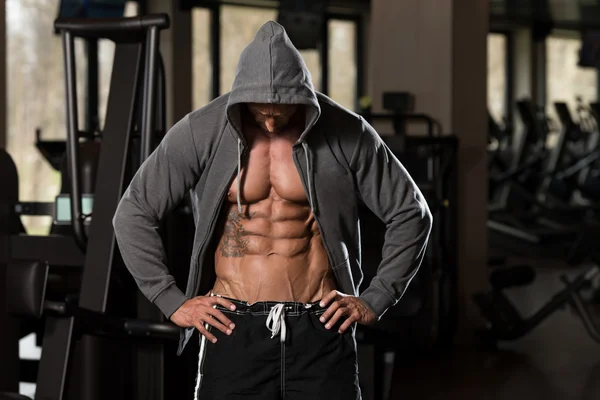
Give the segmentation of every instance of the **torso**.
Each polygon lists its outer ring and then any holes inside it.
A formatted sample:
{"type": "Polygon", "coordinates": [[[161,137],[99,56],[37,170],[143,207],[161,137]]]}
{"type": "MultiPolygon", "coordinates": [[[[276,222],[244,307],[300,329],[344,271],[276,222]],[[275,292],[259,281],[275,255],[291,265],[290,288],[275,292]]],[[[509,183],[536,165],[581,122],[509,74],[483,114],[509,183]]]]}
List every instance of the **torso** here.
{"type": "Polygon", "coordinates": [[[248,159],[241,173],[241,192],[242,212],[238,213],[237,198],[237,176],[232,182],[226,198],[219,226],[220,239],[215,254],[216,281],[212,291],[217,294],[250,302],[263,301],[288,301],[307,302],[318,301],[336,286],[319,230],[292,157],[292,146],[298,139],[302,129],[297,128],[273,135],[263,132],[260,128],[246,127],[244,133],[250,148],[248,159]]]}

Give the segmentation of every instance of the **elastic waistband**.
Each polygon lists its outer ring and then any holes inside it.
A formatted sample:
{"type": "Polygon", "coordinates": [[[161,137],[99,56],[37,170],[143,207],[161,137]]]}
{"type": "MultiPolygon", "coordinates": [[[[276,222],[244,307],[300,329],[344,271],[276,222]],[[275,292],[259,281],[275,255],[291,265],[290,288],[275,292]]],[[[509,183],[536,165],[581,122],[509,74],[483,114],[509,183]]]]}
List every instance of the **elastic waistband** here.
{"type": "MultiPolygon", "coordinates": [[[[310,303],[292,302],[263,301],[252,303],[219,295],[211,294],[211,295],[223,298],[235,304],[236,308],[235,313],[239,314],[262,315],[268,315],[273,307],[279,304],[283,304],[285,309],[285,316],[298,316],[304,314],[313,314],[324,311],[327,307],[321,307],[318,301],[310,303]]],[[[217,309],[225,311],[231,311],[217,304],[217,309]]]]}

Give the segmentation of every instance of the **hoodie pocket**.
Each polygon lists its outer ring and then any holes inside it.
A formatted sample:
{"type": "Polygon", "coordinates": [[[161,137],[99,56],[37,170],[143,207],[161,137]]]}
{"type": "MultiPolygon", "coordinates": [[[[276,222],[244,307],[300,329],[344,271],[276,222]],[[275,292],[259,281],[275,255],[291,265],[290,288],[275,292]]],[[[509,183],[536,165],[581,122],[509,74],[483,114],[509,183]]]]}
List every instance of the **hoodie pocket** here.
{"type": "Polygon", "coordinates": [[[336,271],[339,269],[342,269],[347,267],[345,266],[349,266],[349,259],[348,257],[345,259],[340,263],[332,267],[333,270],[336,271]]]}
{"type": "Polygon", "coordinates": [[[351,272],[351,268],[349,258],[346,258],[344,261],[332,267],[332,269],[339,285],[338,290],[345,294],[354,295],[354,282],[353,277],[351,272]]]}

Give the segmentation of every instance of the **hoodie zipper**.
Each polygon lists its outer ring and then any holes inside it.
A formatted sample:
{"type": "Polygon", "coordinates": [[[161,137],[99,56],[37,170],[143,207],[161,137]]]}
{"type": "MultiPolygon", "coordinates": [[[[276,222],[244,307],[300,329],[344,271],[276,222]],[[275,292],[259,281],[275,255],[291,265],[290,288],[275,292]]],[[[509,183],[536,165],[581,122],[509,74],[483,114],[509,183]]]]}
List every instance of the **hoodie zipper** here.
{"type": "MultiPolygon", "coordinates": [[[[194,293],[196,293],[199,286],[199,282],[197,282],[197,274],[200,270],[199,263],[204,257],[206,249],[203,249],[208,238],[212,236],[213,226],[217,215],[219,215],[228,186],[231,182],[237,172],[237,163],[230,176],[230,177],[220,195],[217,210],[212,216],[208,228],[208,232],[199,247],[201,250],[201,254],[199,254],[197,260],[193,278],[194,282],[194,293]]],[[[331,251],[325,237],[320,220],[314,212],[313,215],[321,234],[323,244],[328,255],[329,260],[335,264],[335,261],[333,260],[331,251]]],[[[309,194],[306,182],[306,178],[300,167],[297,155],[294,151],[293,157],[297,170],[302,176],[302,184],[306,195],[309,196],[309,194]]],[[[243,147],[240,155],[244,156],[248,148],[243,147]]],[[[333,271],[336,276],[337,279],[337,271],[333,271]]],[[[309,168],[307,164],[307,175],[309,168]]],[[[316,195],[313,201],[316,201],[316,195]]]]}
{"type": "MultiPolygon", "coordinates": [[[[328,255],[330,263],[336,264],[334,260],[333,260],[331,251],[325,238],[325,235],[321,224],[319,219],[315,213],[313,214],[321,235],[323,245],[328,255]]],[[[298,172],[302,175],[302,179],[301,179],[303,186],[306,195],[309,196],[309,192],[307,190],[307,183],[306,185],[307,180],[303,173],[298,161],[296,153],[294,153],[294,161],[296,165],[298,172]]],[[[337,280],[337,274],[335,270],[333,272],[337,280]]],[[[314,196],[312,201],[316,202],[316,196],[314,196]]],[[[307,169],[306,173],[308,174],[308,170],[309,168],[307,164],[307,169]]]]}
{"type": "MultiPolygon", "coordinates": [[[[322,242],[325,248],[332,267],[337,264],[337,262],[333,260],[331,251],[330,250],[326,240],[325,237],[324,230],[323,232],[322,226],[317,216],[315,215],[314,217],[321,234],[322,240],[322,242]]],[[[332,269],[334,275],[338,281],[339,283],[339,280],[337,276],[337,271],[332,269]]]]}

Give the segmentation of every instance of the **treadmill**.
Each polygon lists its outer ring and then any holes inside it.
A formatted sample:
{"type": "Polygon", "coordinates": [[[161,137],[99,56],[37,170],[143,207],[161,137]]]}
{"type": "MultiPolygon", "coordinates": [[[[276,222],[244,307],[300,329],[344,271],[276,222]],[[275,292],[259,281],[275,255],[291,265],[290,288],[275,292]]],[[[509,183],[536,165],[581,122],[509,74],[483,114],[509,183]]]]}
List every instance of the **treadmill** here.
{"type": "Polygon", "coordinates": [[[574,239],[580,231],[570,225],[561,223],[557,215],[547,208],[538,196],[538,191],[543,185],[549,164],[547,160],[549,153],[545,145],[548,128],[539,116],[535,106],[530,100],[519,100],[517,104],[517,110],[525,126],[521,139],[516,148],[510,169],[505,175],[501,194],[498,202],[489,206],[488,228],[494,232],[532,244],[539,245],[558,243],[574,239]]]}

